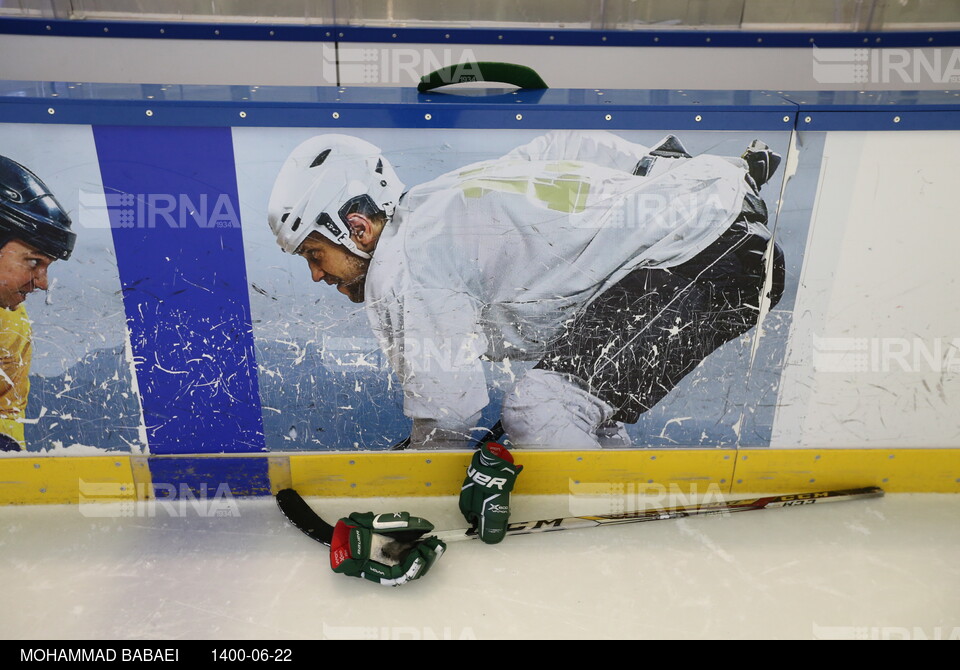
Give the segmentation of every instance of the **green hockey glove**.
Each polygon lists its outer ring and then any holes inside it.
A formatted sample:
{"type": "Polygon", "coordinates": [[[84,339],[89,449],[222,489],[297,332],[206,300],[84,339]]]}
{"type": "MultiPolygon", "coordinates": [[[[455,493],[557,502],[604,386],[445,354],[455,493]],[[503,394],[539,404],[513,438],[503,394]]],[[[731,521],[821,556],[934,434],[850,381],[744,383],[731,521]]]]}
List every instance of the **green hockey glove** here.
{"type": "Polygon", "coordinates": [[[459,502],[460,510],[468,522],[474,526],[480,539],[485,543],[494,544],[503,540],[508,526],[510,511],[510,493],[513,489],[516,479],[524,467],[513,464],[513,457],[505,447],[495,442],[489,442],[475,452],[462,487],[459,502]]]}
{"type": "Polygon", "coordinates": [[[349,576],[364,578],[386,586],[397,586],[424,576],[443,553],[447,546],[436,537],[421,537],[435,528],[430,522],[405,512],[379,515],[369,512],[352,514],[339,520],[335,526],[330,553],[331,567],[335,572],[349,576]]]}

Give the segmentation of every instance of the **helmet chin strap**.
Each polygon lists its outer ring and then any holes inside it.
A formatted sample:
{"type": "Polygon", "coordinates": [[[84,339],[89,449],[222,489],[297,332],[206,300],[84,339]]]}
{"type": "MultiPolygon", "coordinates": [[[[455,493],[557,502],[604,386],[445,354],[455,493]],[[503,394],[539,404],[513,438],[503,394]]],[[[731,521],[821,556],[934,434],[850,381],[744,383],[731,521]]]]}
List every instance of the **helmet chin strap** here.
{"type": "MultiPolygon", "coordinates": [[[[342,232],[337,238],[336,242],[347,248],[350,252],[359,257],[368,260],[372,259],[373,254],[361,250],[350,235],[342,232]]],[[[396,206],[388,206],[389,211],[384,210],[387,224],[392,220],[392,216],[396,206]]]]}
{"type": "Polygon", "coordinates": [[[352,253],[357,256],[364,259],[372,259],[372,255],[359,249],[359,248],[351,237],[346,237],[337,241],[352,253]]]}
{"type": "MultiPolygon", "coordinates": [[[[348,223],[344,222],[347,228],[347,231],[341,231],[335,241],[344,247],[353,254],[361,258],[368,260],[372,258],[372,255],[360,249],[350,235],[350,227],[348,223]]],[[[326,229],[331,232],[329,227],[326,229]]]]}

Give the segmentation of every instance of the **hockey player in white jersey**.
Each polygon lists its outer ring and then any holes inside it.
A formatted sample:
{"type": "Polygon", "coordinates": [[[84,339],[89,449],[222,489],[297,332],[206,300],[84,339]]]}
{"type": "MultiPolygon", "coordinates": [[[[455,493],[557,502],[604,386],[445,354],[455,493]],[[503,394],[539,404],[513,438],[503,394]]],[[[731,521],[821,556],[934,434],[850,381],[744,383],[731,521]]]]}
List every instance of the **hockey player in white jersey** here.
{"type": "Polygon", "coordinates": [[[771,243],[760,188],[778,168],[779,156],[757,141],[741,157],[691,156],[672,135],[651,149],[604,132],[554,131],[500,158],[473,164],[407,190],[378,148],[355,137],[323,134],[304,143],[289,156],[276,181],[269,205],[269,222],[283,250],[306,258],[314,280],[329,283],[355,302],[364,302],[375,333],[404,389],[404,413],[414,421],[409,448],[468,448],[480,435],[475,427],[489,398],[483,361],[535,361],[505,397],[501,413],[503,428],[517,447],[580,449],[629,444],[624,427],[658,402],[712,351],[755,325],[763,303],[772,308],[782,294],[784,267],[781,250],[771,243]]]}

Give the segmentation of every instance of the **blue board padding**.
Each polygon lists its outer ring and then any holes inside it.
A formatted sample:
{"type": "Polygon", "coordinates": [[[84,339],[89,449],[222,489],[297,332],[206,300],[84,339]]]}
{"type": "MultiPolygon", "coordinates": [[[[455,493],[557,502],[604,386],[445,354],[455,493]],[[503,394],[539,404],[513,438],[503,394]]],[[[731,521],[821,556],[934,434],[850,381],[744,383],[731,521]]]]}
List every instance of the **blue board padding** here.
{"type": "Polygon", "coordinates": [[[960,91],[956,90],[941,91],[813,91],[783,92],[784,97],[797,105],[797,129],[815,131],[874,131],[955,130],[960,129],[960,91]]]}
{"type": "Polygon", "coordinates": [[[279,42],[410,43],[569,46],[800,48],[814,46],[834,48],[880,47],[895,48],[947,47],[960,45],[960,30],[873,31],[775,31],[691,29],[683,30],[661,30],[646,28],[630,30],[551,28],[374,27],[365,26],[213,23],[188,22],[81,20],[8,17],[0,19],[0,34],[83,37],[152,39],[227,40],[279,42]]]}
{"type": "Polygon", "coordinates": [[[796,106],[775,92],[759,91],[584,90],[572,89],[527,90],[489,95],[479,93],[436,91],[421,95],[411,88],[263,87],[211,86],[197,87],[18,82],[0,82],[0,122],[151,126],[176,126],[362,128],[404,127],[409,128],[628,129],[713,130],[778,130],[790,127],[796,106]]]}
{"type": "Polygon", "coordinates": [[[265,450],[241,230],[231,132],[226,128],[94,127],[94,136],[112,231],[150,452],[154,454],[256,452],[265,450]]]}
{"type": "Polygon", "coordinates": [[[244,496],[271,495],[271,490],[268,472],[268,461],[264,458],[161,458],[149,458],[149,465],[154,493],[158,499],[215,499],[219,502],[227,502],[231,497],[244,496]]]}
{"type": "Polygon", "coordinates": [[[960,111],[925,111],[906,108],[894,108],[881,111],[869,110],[842,111],[826,110],[802,110],[798,117],[797,130],[820,131],[898,131],[921,130],[960,130],[960,111]]]}
{"type": "Polygon", "coordinates": [[[375,88],[146,85],[0,81],[0,122],[108,125],[155,127],[304,127],[334,129],[367,128],[436,128],[543,129],[563,128],[623,130],[781,130],[795,127],[802,130],[960,130],[960,91],[813,91],[791,92],[752,91],[573,89],[522,90],[492,94],[487,90],[443,90],[420,94],[410,88],[375,88]],[[910,119],[899,113],[909,111],[910,119]]]}

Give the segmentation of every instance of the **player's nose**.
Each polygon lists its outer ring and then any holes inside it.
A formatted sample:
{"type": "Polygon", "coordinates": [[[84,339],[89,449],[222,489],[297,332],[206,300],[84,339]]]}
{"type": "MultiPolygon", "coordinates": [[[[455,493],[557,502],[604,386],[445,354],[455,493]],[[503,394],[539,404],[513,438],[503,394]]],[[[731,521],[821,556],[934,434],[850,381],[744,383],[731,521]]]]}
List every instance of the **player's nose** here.
{"type": "Polygon", "coordinates": [[[44,291],[48,290],[48,282],[47,267],[39,267],[34,273],[33,282],[34,288],[44,291]]]}

